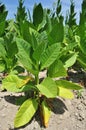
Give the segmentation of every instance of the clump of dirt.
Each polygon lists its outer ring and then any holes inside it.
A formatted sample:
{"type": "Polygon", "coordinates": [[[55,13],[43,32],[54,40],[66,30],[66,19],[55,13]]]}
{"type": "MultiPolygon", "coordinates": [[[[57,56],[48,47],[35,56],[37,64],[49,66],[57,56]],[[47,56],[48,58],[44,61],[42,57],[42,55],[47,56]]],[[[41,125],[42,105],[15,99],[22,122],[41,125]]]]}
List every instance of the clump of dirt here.
{"type": "MultiPolygon", "coordinates": [[[[48,129],[47,127],[46,130],[84,130],[86,129],[86,94],[85,84],[86,74],[83,72],[78,72],[71,70],[70,69],[68,80],[72,80],[73,81],[84,85],[85,87],[84,87],[82,92],[78,91],[74,91],[75,97],[73,100],[67,100],[59,98],[55,98],[53,104],[52,114],[50,119],[48,129]]],[[[16,106],[15,102],[18,97],[23,95],[20,94],[12,93],[6,91],[2,92],[0,90],[0,130],[45,130],[46,129],[41,126],[40,120],[37,113],[36,115],[30,123],[24,127],[19,129],[14,129],[14,123],[13,125],[15,115],[19,107],[20,106],[16,106]]]]}

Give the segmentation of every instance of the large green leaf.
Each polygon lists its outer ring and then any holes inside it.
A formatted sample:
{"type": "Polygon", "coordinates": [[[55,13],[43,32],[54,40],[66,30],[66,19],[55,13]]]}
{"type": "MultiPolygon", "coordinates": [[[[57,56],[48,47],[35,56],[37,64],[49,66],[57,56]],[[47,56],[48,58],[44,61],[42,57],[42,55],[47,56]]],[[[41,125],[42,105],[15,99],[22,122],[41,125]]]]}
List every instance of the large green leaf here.
{"type": "Polygon", "coordinates": [[[18,54],[17,55],[19,60],[27,70],[34,74],[35,73],[36,73],[34,69],[35,69],[33,65],[32,61],[30,57],[30,44],[24,40],[19,38],[16,39],[18,50],[18,54]]]}
{"type": "Polygon", "coordinates": [[[17,86],[21,84],[22,83],[22,79],[21,79],[16,75],[9,75],[4,79],[3,79],[1,88],[3,89],[7,89],[6,90],[14,92],[17,91],[17,86]]]}
{"type": "Polygon", "coordinates": [[[49,39],[50,43],[53,43],[51,44],[58,42],[62,42],[63,41],[64,33],[63,21],[62,19],[59,23],[57,19],[52,19],[52,29],[49,35],[49,39]]]}
{"type": "Polygon", "coordinates": [[[60,51],[61,44],[59,43],[55,43],[57,44],[54,44],[48,47],[44,53],[43,54],[40,60],[41,62],[41,70],[48,67],[58,58],[60,51]]]}
{"type": "Polygon", "coordinates": [[[26,80],[24,76],[24,79],[17,76],[18,75],[11,74],[9,75],[4,79],[3,78],[1,89],[5,89],[12,92],[24,92],[29,90],[34,89],[34,86],[30,84],[27,84],[28,81],[26,77],[26,80]]]}
{"type": "Polygon", "coordinates": [[[53,78],[60,77],[62,77],[67,76],[67,72],[62,63],[60,60],[56,60],[49,68],[48,71],[48,75],[53,78]]]}
{"type": "Polygon", "coordinates": [[[76,62],[78,54],[77,56],[77,53],[75,53],[71,55],[70,56],[65,62],[64,68],[65,67],[66,68],[70,67],[76,62]]]}
{"type": "Polygon", "coordinates": [[[39,2],[39,4],[34,6],[33,15],[33,21],[34,25],[38,26],[42,21],[43,19],[43,9],[41,4],[39,2]]]}
{"type": "Polygon", "coordinates": [[[37,103],[36,99],[29,99],[25,101],[20,108],[16,115],[14,123],[14,127],[17,128],[24,125],[28,123],[34,115],[37,110],[38,106],[38,101],[37,103]]]}
{"type": "Polygon", "coordinates": [[[83,88],[79,85],[75,83],[69,82],[71,81],[61,80],[57,80],[56,83],[59,88],[59,86],[67,89],[75,90],[79,90],[83,88]]]}
{"type": "Polygon", "coordinates": [[[52,98],[57,96],[57,86],[55,82],[56,81],[54,81],[50,78],[48,77],[44,79],[42,83],[37,85],[37,87],[41,93],[42,94],[49,98],[52,98]]]}
{"type": "Polygon", "coordinates": [[[43,43],[40,43],[35,51],[34,50],[33,57],[34,59],[39,62],[39,60],[40,60],[42,55],[45,50],[46,46],[46,44],[42,42],[43,43]]]}
{"type": "Polygon", "coordinates": [[[8,59],[11,59],[13,62],[13,59],[15,55],[18,51],[17,46],[15,41],[14,34],[13,34],[9,32],[10,33],[7,33],[4,39],[4,42],[7,55],[8,59]]]}
{"type": "Polygon", "coordinates": [[[29,29],[29,22],[25,21],[21,21],[20,23],[20,27],[21,35],[22,36],[24,40],[29,41],[27,42],[31,43],[31,35],[29,29]]]}

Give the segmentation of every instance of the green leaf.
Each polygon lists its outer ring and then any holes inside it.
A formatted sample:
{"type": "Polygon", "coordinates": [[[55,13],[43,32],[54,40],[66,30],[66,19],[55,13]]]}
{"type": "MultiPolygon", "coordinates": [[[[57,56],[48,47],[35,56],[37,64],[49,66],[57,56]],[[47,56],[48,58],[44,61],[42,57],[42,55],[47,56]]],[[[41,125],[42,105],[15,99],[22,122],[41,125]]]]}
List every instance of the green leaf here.
{"type": "Polygon", "coordinates": [[[6,51],[4,45],[4,39],[2,38],[0,38],[0,57],[5,57],[6,55],[6,51]]]}
{"type": "Polygon", "coordinates": [[[7,76],[5,79],[3,79],[3,81],[2,81],[2,86],[1,86],[1,89],[5,89],[12,92],[24,92],[33,89],[35,87],[32,85],[31,84],[27,84],[27,81],[19,77],[16,75],[11,74],[7,76]],[[27,85],[26,84],[27,84],[27,85]]]}
{"type": "Polygon", "coordinates": [[[55,82],[56,81],[54,81],[50,78],[48,77],[44,79],[42,83],[37,85],[37,87],[41,93],[42,94],[46,96],[48,98],[52,98],[57,96],[57,86],[55,82]]]}
{"type": "Polygon", "coordinates": [[[67,76],[67,72],[62,63],[60,60],[57,60],[49,67],[48,72],[49,77],[55,78],[58,77],[62,77],[67,76]]]}
{"type": "Polygon", "coordinates": [[[18,91],[17,86],[21,84],[22,80],[23,79],[21,79],[16,75],[9,75],[4,79],[3,79],[1,88],[4,89],[8,90],[9,91],[14,92],[18,91]]]}
{"type": "Polygon", "coordinates": [[[17,55],[19,60],[27,70],[34,74],[34,73],[38,73],[35,71],[35,69],[32,62],[30,58],[30,53],[29,55],[30,51],[30,44],[24,40],[19,38],[16,39],[18,50],[18,54],[17,55]]]}
{"type": "Polygon", "coordinates": [[[5,21],[1,22],[0,23],[0,35],[1,37],[4,33],[5,29],[5,21]]]}
{"type": "Polygon", "coordinates": [[[82,89],[82,86],[79,85],[75,83],[69,82],[71,81],[61,80],[57,80],[56,83],[59,88],[59,86],[67,89],[75,90],[79,90],[82,89]]]}
{"type": "Polygon", "coordinates": [[[31,35],[29,29],[29,22],[27,21],[21,21],[20,23],[20,27],[21,35],[23,38],[25,40],[30,43],[31,43],[31,35]]]}
{"type": "Polygon", "coordinates": [[[53,19],[52,24],[52,29],[49,35],[49,40],[52,44],[58,42],[62,42],[63,41],[64,33],[63,21],[62,19],[59,23],[57,19],[53,19]]]}
{"type": "Polygon", "coordinates": [[[48,105],[46,101],[44,100],[41,105],[42,112],[41,110],[41,112],[43,117],[42,121],[43,119],[43,125],[46,127],[48,127],[48,125],[51,113],[51,110],[48,105]]]}
{"type": "Polygon", "coordinates": [[[0,61],[0,72],[3,72],[5,69],[5,65],[3,61],[0,61]]]}
{"type": "Polygon", "coordinates": [[[10,31],[9,33],[7,33],[4,39],[4,42],[7,55],[8,59],[10,58],[12,61],[13,63],[13,59],[15,55],[15,53],[16,55],[18,51],[17,46],[15,41],[14,34],[13,35],[10,31]]]}
{"type": "Polygon", "coordinates": [[[33,57],[34,59],[39,62],[39,60],[40,60],[43,53],[45,51],[46,45],[45,43],[40,43],[35,51],[34,50],[33,57]]]}
{"type": "Polygon", "coordinates": [[[36,99],[29,99],[25,101],[20,108],[16,115],[14,122],[14,127],[17,128],[24,125],[28,123],[34,115],[37,110],[38,106],[38,101],[37,103],[36,99]]]}
{"type": "Polygon", "coordinates": [[[39,4],[34,6],[33,15],[33,24],[37,26],[42,22],[43,18],[43,9],[41,4],[39,2],[39,4]]]}
{"type": "Polygon", "coordinates": [[[40,58],[41,66],[41,70],[48,67],[58,58],[60,51],[61,44],[59,43],[55,43],[57,44],[54,44],[48,47],[44,53],[43,54],[41,60],[40,58]]]}
{"type": "Polygon", "coordinates": [[[85,69],[86,69],[86,55],[85,55],[81,53],[81,55],[80,53],[77,59],[77,60],[81,66],[85,69]]]}
{"type": "Polygon", "coordinates": [[[59,92],[58,96],[62,97],[63,98],[73,99],[74,97],[73,93],[69,90],[65,88],[61,87],[57,87],[59,88],[59,92]]]}
{"type": "Polygon", "coordinates": [[[76,61],[78,55],[76,54],[78,53],[75,53],[71,55],[65,62],[65,63],[64,67],[67,68],[72,66],[76,61]]]}

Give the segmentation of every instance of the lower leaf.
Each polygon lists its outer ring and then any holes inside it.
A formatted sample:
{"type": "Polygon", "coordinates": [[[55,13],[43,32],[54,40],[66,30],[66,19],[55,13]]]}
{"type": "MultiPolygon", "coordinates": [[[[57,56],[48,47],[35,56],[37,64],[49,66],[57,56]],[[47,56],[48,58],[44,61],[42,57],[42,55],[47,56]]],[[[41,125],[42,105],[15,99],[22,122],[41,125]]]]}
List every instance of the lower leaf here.
{"type": "Polygon", "coordinates": [[[48,127],[48,123],[50,118],[51,112],[51,110],[47,104],[48,103],[44,100],[42,103],[41,110],[42,108],[42,113],[43,121],[42,121],[44,126],[47,127],[48,127]]]}
{"type": "Polygon", "coordinates": [[[34,115],[37,110],[38,106],[38,101],[37,103],[36,99],[29,99],[25,101],[20,108],[16,115],[14,122],[14,127],[17,128],[22,126],[28,123],[34,115]]]}
{"type": "Polygon", "coordinates": [[[72,99],[74,98],[74,94],[69,90],[65,88],[61,87],[59,87],[59,92],[58,96],[59,96],[63,98],[72,99]]]}

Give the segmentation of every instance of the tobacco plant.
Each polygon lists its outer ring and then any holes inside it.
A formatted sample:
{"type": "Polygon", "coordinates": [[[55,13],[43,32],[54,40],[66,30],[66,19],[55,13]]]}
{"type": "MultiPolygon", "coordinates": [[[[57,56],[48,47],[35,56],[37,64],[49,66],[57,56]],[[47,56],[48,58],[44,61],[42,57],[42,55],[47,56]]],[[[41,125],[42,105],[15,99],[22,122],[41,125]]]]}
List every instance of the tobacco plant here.
{"type": "MultiPolygon", "coordinates": [[[[39,5],[35,5],[33,12],[33,20],[31,24],[29,21],[25,20],[21,23],[22,25],[22,33],[18,33],[15,37],[12,43],[15,47],[13,48],[16,48],[13,54],[14,55],[11,55],[9,50],[7,55],[14,56],[12,57],[17,59],[20,66],[27,72],[25,76],[21,73],[10,73],[3,79],[2,84],[2,89],[6,89],[8,91],[20,93],[24,93],[24,96],[17,102],[21,105],[15,117],[14,122],[14,127],[17,128],[22,126],[26,124],[31,121],[32,118],[38,110],[40,111],[40,115],[42,119],[42,122],[43,126],[48,127],[48,124],[52,109],[52,105],[53,99],[59,97],[72,99],[74,96],[72,91],[70,90],[79,90],[83,88],[79,85],[65,80],[65,78],[67,75],[67,69],[69,62],[66,62],[66,66],[62,60],[62,54],[64,34],[63,19],[58,20],[58,18],[53,18],[48,15],[46,10],[43,9],[41,4],[37,4],[39,5]],[[45,76],[44,74],[41,79],[40,75],[41,73],[43,74],[45,71],[45,76]],[[25,37],[25,32],[27,33],[25,37]],[[62,32],[62,35],[58,35],[61,34],[62,32]],[[61,29],[58,28],[60,27],[61,29]]],[[[73,60],[71,60],[71,64],[73,64],[73,60]]],[[[4,52],[6,52],[5,49],[4,52]]]]}

